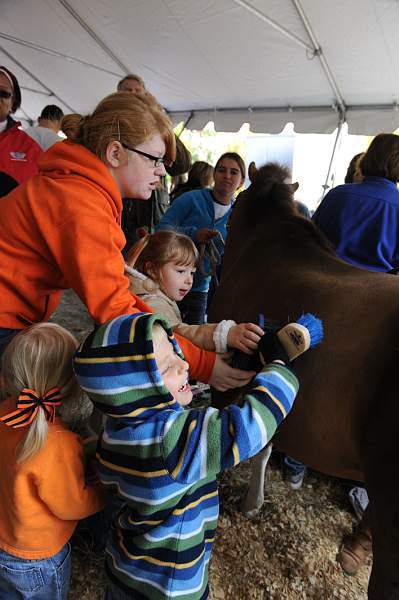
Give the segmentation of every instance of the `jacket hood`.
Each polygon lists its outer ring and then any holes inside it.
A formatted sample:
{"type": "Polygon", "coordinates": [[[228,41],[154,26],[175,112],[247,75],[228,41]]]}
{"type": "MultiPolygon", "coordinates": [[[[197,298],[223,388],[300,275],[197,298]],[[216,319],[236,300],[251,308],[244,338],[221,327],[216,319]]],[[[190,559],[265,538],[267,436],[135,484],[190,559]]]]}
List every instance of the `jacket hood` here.
{"type": "Polygon", "coordinates": [[[126,264],[125,265],[125,274],[129,275],[130,287],[131,291],[138,295],[144,295],[156,293],[160,289],[158,284],[150,278],[132,267],[126,264]]]}
{"type": "Polygon", "coordinates": [[[153,339],[153,327],[157,322],[164,328],[176,353],[183,359],[183,355],[166,320],[155,314],[136,313],[129,315],[125,315],[112,320],[94,330],[83,342],[76,353],[73,362],[74,371],[79,384],[99,410],[112,417],[119,418],[125,417],[145,419],[164,409],[183,410],[167,389],[158,370],[154,356],[153,339]]]}
{"type": "Polygon", "coordinates": [[[37,165],[41,174],[54,179],[64,179],[70,177],[76,179],[77,175],[94,185],[106,190],[116,207],[119,214],[122,209],[122,203],[120,191],[113,177],[103,162],[92,152],[80,144],[65,140],[53,145],[38,158],[37,165]]]}

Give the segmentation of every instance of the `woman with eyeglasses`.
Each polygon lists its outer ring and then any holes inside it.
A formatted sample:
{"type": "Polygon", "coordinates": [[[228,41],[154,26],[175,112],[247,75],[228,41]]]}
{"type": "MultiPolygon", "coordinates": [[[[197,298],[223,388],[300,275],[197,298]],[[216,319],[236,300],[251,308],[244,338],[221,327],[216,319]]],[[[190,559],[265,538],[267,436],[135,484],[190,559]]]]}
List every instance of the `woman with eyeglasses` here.
{"type": "MultiPolygon", "coordinates": [[[[140,311],[151,312],[148,306],[128,291],[129,282],[124,273],[124,261],[121,253],[125,240],[120,225],[123,197],[148,199],[165,170],[164,162],[173,162],[175,155],[175,138],[169,118],[150,97],[119,92],[105,97],[90,116],[69,115],[64,118],[62,128],[68,139],[54,145],[40,157],[38,174],[6,196],[0,203],[0,351],[19,330],[48,319],[58,305],[62,290],[72,288],[82,300],[95,322],[101,324],[115,317],[140,311]]],[[[223,389],[244,384],[253,374],[233,369],[213,353],[202,351],[181,337],[180,341],[194,377],[223,389]]]]}
{"type": "MultiPolygon", "coordinates": [[[[21,91],[17,80],[14,74],[5,67],[0,66],[0,173],[4,173],[13,178],[17,183],[21,183],[37,173],[38,172],[37,161],[42,152],[41,147],[29,136],[19,128],[21,123],[13,119],[10,115],[18,110],[21,104],[21,91]]],[[[9,188],[2,186],[0,181],[0,196],[4,195],[9,188]]]]}

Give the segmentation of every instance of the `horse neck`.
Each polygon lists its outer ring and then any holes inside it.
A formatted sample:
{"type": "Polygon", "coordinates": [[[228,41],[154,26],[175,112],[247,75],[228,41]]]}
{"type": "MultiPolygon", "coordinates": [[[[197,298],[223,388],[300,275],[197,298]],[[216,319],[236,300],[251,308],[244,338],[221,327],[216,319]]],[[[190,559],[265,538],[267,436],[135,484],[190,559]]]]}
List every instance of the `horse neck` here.
{"type": "Polygon", "coordinates": [[[330,243],[323,234],[312,222],[305,218],[301,217],[290,217],[286,219],[271,220],[269,226],[262,236],[264,243],[281,249],[281,253],[292,261],[303,263],[316,265],[322,263],[325,265],[339,261],[330,243]]]}
{"type": "Polygon", "coordinates": [[[231,262],[230,258],[242,255],[250,256],[254,253],[261,256],[266,265],[278,261],[283,261],[282,266],[296,263],[316,267],[321,263],[325,265],[339,261],[328,241],[313,223],[301,217],[276,218],[272,215],[250,227],[240,227],[228,240],[226,251],[226,262],[231,262]]]}

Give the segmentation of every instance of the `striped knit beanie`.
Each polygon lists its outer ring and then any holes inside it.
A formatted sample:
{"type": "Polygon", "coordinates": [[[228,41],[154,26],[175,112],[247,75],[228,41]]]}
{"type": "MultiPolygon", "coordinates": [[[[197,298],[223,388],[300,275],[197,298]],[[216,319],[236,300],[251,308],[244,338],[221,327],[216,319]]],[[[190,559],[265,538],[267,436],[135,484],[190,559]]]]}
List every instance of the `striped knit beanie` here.
{"type": "Polygon", "coordinates": [[[73,360],[73,368],[79,384],[88,395],[98,409],[110,416],[119,417],[135,417],[146,418],[156,410],[180,407],[164,384],[155,361],[152,337],[154,324],[159,324],[164,328],[175,352],[184,359],[182,353],[166,320],[155,314],[136,313],[116,318],[95,329],[83,342],[77,351],[73,360]]]}

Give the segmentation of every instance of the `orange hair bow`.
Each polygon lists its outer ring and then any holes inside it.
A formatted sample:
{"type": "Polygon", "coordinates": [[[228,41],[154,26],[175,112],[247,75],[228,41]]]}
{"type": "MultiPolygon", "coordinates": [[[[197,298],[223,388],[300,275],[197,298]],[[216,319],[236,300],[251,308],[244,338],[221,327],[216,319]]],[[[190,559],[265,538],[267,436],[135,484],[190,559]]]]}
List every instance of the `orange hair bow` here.
{"type": "Polygon", "coordinates": [[[20,428],[31,424],[37,415],[39,408],[44,409],[46,420],[54,424],[56,407],[61,406],[61,390],[58,386],[48,391],[42,398],[34,390],[27,388],[23,389],[17,399],[17,410],[14,411],[0,418],[0,421],[6,425],[15,428],[20,428]]]}

